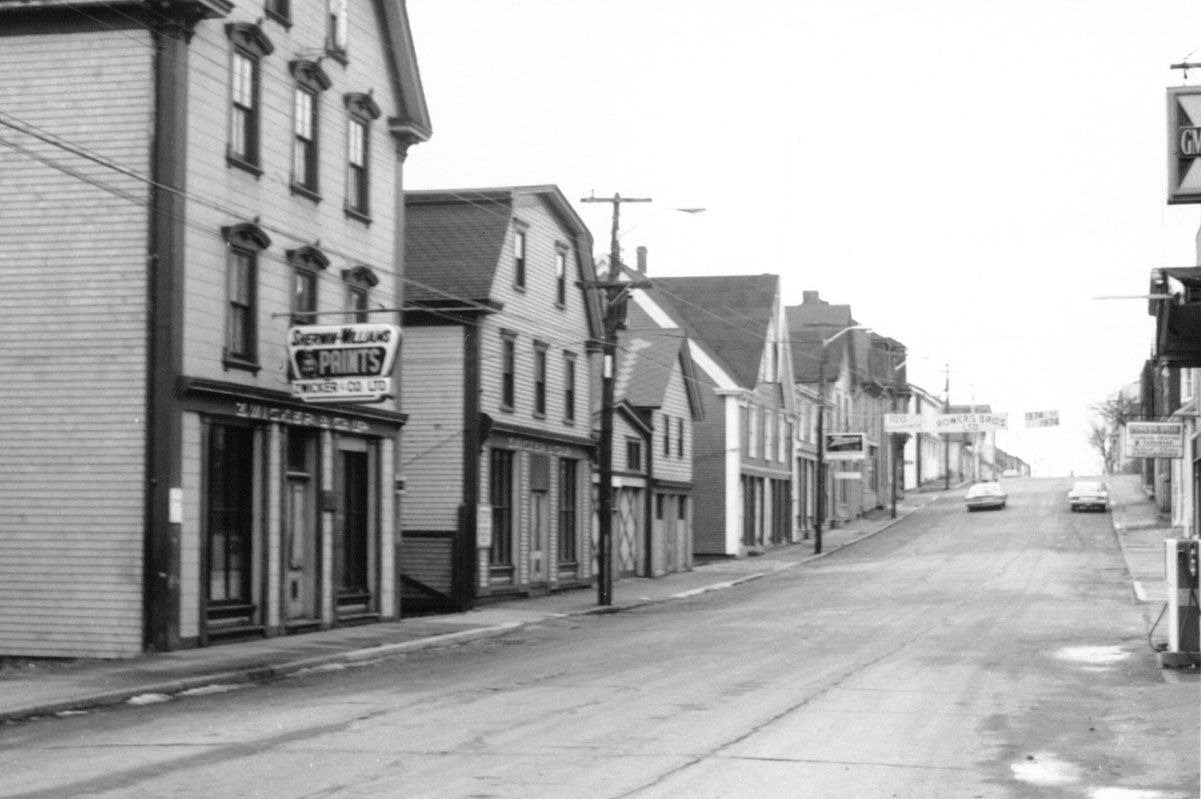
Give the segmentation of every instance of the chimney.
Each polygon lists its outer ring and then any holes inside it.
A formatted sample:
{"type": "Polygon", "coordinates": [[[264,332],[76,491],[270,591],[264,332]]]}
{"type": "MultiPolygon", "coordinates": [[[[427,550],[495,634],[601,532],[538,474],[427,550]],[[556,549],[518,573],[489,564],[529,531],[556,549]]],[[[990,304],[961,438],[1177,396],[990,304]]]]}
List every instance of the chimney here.
{"type": "Polygon", "coordinates": [[[821,302],[819,295],[819,291],[811,291],[807,290],[802,292],[803,299],[802,300],[803,304],[820,304],[821,302]]]}
{"type": "Polygon", "coordinates": [[[636,248],[637,266],[637,270],[639,274],[645,275],[647,268],[647,246],[640,246],[636,248]]]}

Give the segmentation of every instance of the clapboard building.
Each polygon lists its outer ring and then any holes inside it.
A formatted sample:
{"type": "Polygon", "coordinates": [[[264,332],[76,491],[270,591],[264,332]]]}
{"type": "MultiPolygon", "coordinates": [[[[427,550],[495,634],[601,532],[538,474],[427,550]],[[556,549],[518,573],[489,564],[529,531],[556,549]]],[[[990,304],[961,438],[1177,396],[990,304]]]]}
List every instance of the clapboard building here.
{"type": "Polygon", "coordinates": [[[287,348],[288,329],[295,325],[379,325],[398,332],[402,273],[402,166],[408,149],[431,133],[403,0],[272,0],[249,6],[218,0],[0,1],[0,338],[5,385],[0,415],[0,655],[115,657],[397,617],[399,605],[395,562],[397,441],[404,421],[394,387],[372,402],[312,403],[291,393],[298,369],[287,348]]]}

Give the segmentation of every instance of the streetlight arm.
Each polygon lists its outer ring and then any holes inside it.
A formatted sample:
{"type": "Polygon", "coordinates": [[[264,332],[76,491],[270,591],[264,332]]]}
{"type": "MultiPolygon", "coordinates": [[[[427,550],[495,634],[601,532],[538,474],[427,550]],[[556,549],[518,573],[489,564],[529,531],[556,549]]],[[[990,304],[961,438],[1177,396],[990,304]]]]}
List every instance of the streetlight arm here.
{"type": "Polygon", "coordinates": [[[856,330],[870,331],[872,329],[868,326],[860,325],[854,325],[840,330],[832,336],[821,343],[823,347],[827,346],[842,335],[848,332],[856,330]]]}

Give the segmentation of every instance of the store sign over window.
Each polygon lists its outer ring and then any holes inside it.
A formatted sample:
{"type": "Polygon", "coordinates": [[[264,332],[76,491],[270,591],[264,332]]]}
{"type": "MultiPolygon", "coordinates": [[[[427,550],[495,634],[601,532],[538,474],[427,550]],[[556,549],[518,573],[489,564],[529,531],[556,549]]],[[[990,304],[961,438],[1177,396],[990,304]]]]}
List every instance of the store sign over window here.
{"type": "Polygon", "coordinates": [[[1168,88],[1168,152],[1169,156],[1168,175],[1168,204],[1201,203],[1201,86],[1168,88]]]}
{"type": "Polygon", "coordinates": [[[291,390],[294,398],[311,403],[331,402],[374,403],[395,396],[393,373],[401,336],[399,327],[386,324],[349,324],[300,326],[289,328],[287,345],[291,367],[291,390]]]}

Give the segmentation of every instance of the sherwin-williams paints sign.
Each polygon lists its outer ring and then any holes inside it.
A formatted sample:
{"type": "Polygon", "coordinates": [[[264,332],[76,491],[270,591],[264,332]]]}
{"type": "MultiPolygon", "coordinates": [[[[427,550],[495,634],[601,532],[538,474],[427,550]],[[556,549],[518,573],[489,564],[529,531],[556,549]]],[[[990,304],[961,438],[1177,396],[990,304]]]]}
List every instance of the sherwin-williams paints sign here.
{"type": "Polygon", "coordinates": [[[351,324],[301,326],[289,328],[287,345],[292,369],[292,396],[309,403],[330,402],[374,403],[395,395],[392,375],[401,337],[400,327],[386,324],[351,324]]]}
{"type": "Polygon", "coordinates": [[[1201,203],[1201,86],[1168,88],[1168,152],[1169,156],[1168,175],[1168,204],[1201,203]]]}

